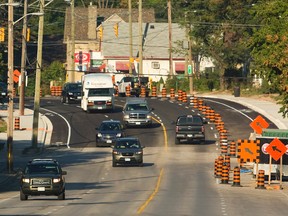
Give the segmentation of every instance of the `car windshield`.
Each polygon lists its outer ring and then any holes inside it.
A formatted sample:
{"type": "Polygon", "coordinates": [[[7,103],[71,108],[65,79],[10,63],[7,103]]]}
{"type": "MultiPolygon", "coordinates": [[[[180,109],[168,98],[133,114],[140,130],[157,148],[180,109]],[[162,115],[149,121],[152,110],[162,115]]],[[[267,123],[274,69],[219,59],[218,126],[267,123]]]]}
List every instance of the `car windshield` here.
{"type": "Polygon", "coordinates": [[[58,174],[60,172],[58,166],[51,164],[31,164],[26,167],[25,172],[26,174],[30,174],[45,173],[49,173],[58,174]]]}
{"type": "Polygon", "coordinates": [[[75,84],[77,83],[73,84],[70,84],[68,87],[69,90],[76,91],[81,91],[82,85],[80,84],[75,84]]]}
{"type": "Polygon", "coordinates": [[[113,95],[114,91],[114,89],[112,88],[99,88],[95,89],[89,89],[88,96],[109,96],[113,95]]]}
{"type": "Polygon", "coordinates": [[[115,144],[115,148],[118,149],[123,149],[136,148],[140,148],[140,145],[138,141],[136,140],[128,140],[130,141],[125,140],[121,141],[123,140],[119,141],[115,144]]]}
{"type": "Polygon", "coordinates": [[[180,117],[178,120],[177,124],[180,125],[188,125],[192,124],[201,125],[203,124],[203,122],[201,118],[197,116],[193,117],[180,117]]]}
{"type": "Polygon", "coordinates": [[[121,127],[119,123],[103,123],[102,125],[101,123],[100,130],[103,131],[107,131],[114,130],[116,131],[121,130],[121,127]]]}
{"type": "Polygon", "coordinates": [[[140,110],[147,111],[148,109],[147,105],[145,104],[128,104],[126,108],[127,111],[140,110]]]}

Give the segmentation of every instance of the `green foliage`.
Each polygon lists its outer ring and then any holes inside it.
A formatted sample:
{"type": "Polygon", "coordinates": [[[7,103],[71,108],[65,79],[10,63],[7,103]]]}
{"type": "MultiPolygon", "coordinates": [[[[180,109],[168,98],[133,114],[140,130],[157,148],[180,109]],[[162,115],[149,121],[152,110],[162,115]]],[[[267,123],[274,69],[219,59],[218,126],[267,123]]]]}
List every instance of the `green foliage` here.
{"type": "Polygon", "coordinates": [[[260,24],[258,28],[254,28],[254,33],[249,42],[250,47],[253,48],[252,54],[253,58],[253,63],[255,68],[260,68],[262,69],[257,71],[259,75],[265,78],[265,81],[269,83],[273,90],[278,92],[281,96],[279,102],[282,106],[281,111],[284,117],[288,117],[288,110],[287,103],[288,91],[285,90],[288,85],[287,76],[288,78],[288,50],[287,46],[288,40],[287,34],[288,18],[288,2],[279,0],[263,0],[255,6],[251,12],[254,21],[260,24]]]}
{"type": "Polygon", "coordinates": [[[61,84],[59,85],[62,85],[65,81],[66,76],[66,72],[64,68],[62,63],[58,61],[53,61],[50,66],[43,70],[41,77],[41,88],[43,92],[43,95],[49,94],[50,92],[50,83],[51,81],[55,81],[61,84]]]}

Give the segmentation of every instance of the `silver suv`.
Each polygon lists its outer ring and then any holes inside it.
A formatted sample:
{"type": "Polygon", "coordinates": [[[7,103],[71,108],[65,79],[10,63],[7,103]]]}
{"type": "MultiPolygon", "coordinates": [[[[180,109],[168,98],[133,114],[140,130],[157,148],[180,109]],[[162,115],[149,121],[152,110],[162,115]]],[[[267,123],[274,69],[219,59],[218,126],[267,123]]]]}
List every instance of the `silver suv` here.
{"type": "Polygon", "coordinates": [[[138,98],[127,98],[126,102],[123,109],[123,121],[126,127],[127,126],[152,126],[152,115],[151,111],[154,110],[149,107],[149,106],[146,99],[138,98]]]}

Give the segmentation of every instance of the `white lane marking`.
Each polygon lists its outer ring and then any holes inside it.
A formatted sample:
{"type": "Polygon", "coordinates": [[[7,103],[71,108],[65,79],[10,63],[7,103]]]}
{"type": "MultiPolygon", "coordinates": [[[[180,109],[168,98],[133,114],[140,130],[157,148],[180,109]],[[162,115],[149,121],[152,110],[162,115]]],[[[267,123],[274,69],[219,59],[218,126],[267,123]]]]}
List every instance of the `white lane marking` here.
{"type": "Polygon", "coordinates": [[[239,113],[249,119],[249,120],[253,121],[253,119],[249,117],[249,116],[237,109],[224,103],[223,103],[216,101],[208,99],[205,99],[205,100],[220,104],[229,108],[239,113]]]}
{"type": "Polygon", "coordinates": [[[68,128],[68,133],[67,140],[66,144],[67,142],[67,148],[70,148],[71,131],[71,127],[69,123],[64,117],[64,116],[61,115],[53,111],[43,108],[40,109],[42,109],[55,114],[56,115],[57,115],[63,119],[66,123],[68,128]]]}

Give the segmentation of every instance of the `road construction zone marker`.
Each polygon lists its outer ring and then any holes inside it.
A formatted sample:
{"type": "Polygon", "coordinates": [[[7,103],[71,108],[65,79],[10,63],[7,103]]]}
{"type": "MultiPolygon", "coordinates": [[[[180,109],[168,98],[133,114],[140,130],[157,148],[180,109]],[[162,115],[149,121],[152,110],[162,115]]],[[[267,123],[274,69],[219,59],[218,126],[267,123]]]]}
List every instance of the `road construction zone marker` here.
{"type": "Polygon", "coordinates": [[[236,142],[235,141],[231,141],[230,144],[230,157],[236,157],[236,142]]]}
{"type": "Polygon", "coordinates": [[[20,117],[15,117],[14,122],[14,130],[20,130],[20,117]]]}
{"type": "Polygon", "coordinates": [[[222,172],[223,160],[224,160],[223,156],[219,156],[217,162],[217,167],[216,178],[221,178],[222,176],[222,172]]]}
{"type": "Polygon", "coordinates": [[[240,169],[237,165],[235,168],[234,166],[233,173],[233,182],[232,186],[242,187],[240,183],[240,169]]]}
{"type": "Polygon", "coordinates": [[[172,88],[170,90],[170,100],[173,101],[175,100],[175,90],[176,89],[172,88]]]}
{"type": "Polygon", "coordinates": [[[259,163],[260,159],[260,140],[238,140],[238,159],[240,163],[250,162],[259,163]]]}
{"type": "Polygon", "coordinates": [[[256,189],[266,189],[265,184],[265,178],[264,180],[265,176],[265,171],[263,170],[259,170],[258,173],[257,184],[256,189]]]}
{"type": "Polygon", "coordinates": [[[125,87],[126,97],[130,97],[131,95],[131,89],[130,85],[129,85],[125,87]]]}
{"type": "Polygon", "coordinates": [[[224,184],[228,184],[229,182],[229,172],[227,164],[224,162],[222,168],[221,183],[224,184]]]}
{"type": "Polygon", "coordinates": [[[156,99],[157,97],[157,92],[156,94],[157,89],[156,86],[152,86],[152,92],[151,97],[152,99],[156,99]]]}

